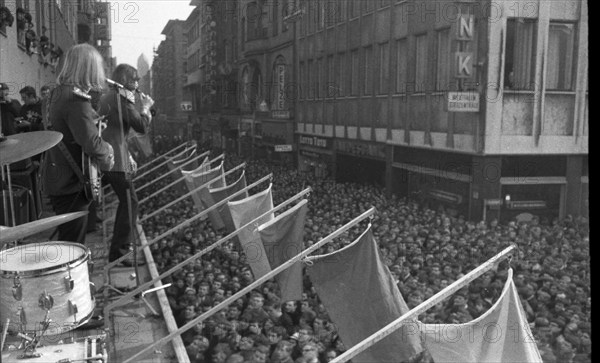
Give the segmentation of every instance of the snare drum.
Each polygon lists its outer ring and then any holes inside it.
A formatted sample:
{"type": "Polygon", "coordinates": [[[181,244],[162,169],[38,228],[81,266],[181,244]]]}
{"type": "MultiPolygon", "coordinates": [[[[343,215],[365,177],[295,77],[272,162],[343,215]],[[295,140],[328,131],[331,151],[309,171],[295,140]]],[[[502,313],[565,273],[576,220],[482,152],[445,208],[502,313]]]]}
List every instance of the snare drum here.
{"type": "Polygon", "coordinates": [[[16,332],[40,332],[47,313],[50,324],[46,334],[59,334],[73,329],[89,320],[93,314],[95,306],[92,290],[93,285],[89,281],[88,262],[90,258],[90,250],[84,246],[76,243],[54,241],[52,242],[34,243],[17,246],[0,252],[0,314],[3,319],[10,318],[9,330],[16,332]]]}

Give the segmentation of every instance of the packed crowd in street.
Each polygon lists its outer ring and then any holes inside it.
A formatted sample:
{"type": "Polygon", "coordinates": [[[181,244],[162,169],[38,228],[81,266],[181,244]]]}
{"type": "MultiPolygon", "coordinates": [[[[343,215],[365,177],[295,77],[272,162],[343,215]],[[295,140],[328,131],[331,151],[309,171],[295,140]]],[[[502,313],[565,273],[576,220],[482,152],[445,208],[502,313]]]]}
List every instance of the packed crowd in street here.
{"type": "MultiPolygon", "coordinates": [[[[242,160],[235,156],[225,155],[225,171],[246,161],[245,174],[249,184],[273,172],[273,200],[275,206],[310,186],[312,190],[308,198],[309,207],[304,234],[305,248],[316,243],[371,207],[377,208],[371,224],[381,254],[409,307],[413,308],[511,244],[519,246],[517,255],[474,281],[445,301],[418,317],[422,323],[465,323],[478,317],[496,302],[504,286],[510,266],[528,320],[544,362],[582,362],[591,360],[591,309],[589,251],[589,225],[587,219],[568,216],[563,220],[534,219],[530,222],[512,221],[504,225],[497,221],[474,223],[459,215],[452,215],[442,209],[433,210],[395,196],[387,197],[384,190],[378,186],[352,183],[338,183],[330,179],[314,180],[286,166],[268,164],[264,161],[242,160]]],[[[302,363],[329,362],[346,349],[309,279],[305,275],[303,300],[299,301],[280,301],[277,283],[271,280],[181,335],[192,362],[235,362],[302,363]]],[[[167,291],[172,310],[180,327],[253,282],[252,273],[239,246],[231,240],[172,275],[165,283],[173,282],[167,291]]],[[[159,271],[165,271],[224,237],[227,233],[213,230],[208,220],[195,222],[151,246],[159,271]]],[[[196,215],[192,198],[187,198],[144,222],[144,230],[148,241],[196,215]]],[[[186,189],[172,188],[140,205],[140,218],[181,196],[186,189]]],[[[314,254],[331,253],[353,241],[364,231],[365,223],[356,225],[314,254]]],[[[172,181],[161,180],[138,194],[141,199],[172,181]]],[[[156,155],[169,150],[177,144],[163,140],[155,150],[156,155]]],[[[414,360],[427,363],[432,360],[425,351],[414,360]]],[[[263,183],[249,194],[262,190],[268,185],[263,183]]],[[[226,178],[233,181],[238,174],[234,173],[226,178]]]]}

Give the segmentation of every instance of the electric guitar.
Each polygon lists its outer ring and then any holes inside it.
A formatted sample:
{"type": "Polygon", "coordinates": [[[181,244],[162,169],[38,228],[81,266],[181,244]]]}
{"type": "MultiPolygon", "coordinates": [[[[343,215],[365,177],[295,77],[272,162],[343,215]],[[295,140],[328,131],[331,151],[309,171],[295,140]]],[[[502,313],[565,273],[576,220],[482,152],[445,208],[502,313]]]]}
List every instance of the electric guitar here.
{"type": "MultiPolygon", "coordinates": [[[[102,188],[101,181],[101,174],[97,165],[93,160],[82,151],[83,155],[82,159],[84,163],[87,161],[87,165],[84,165],[83,170],[87,170],[87,176],[89,181],[86,185],[87,190],[86,191],[87,195],[92,197],[94,201],[100,202],[100,193],[102,188]]],[[[104,121],[107,116],[102,116],[96,119],[95,118],[95,123],[98,128],[98,131],[100,138],[103,130],[108,126],[104,121]]]]}

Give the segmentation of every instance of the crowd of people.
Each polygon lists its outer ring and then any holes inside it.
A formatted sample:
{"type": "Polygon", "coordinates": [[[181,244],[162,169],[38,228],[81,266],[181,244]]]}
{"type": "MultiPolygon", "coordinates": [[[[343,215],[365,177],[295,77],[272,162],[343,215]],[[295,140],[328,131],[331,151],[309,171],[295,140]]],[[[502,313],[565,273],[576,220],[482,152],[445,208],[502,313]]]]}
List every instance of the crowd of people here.
{"type": "MultiPolygon", "coordinates": [[[[265,161],[248,161],[245,170],[248,184],[273,172],[273,196],[275,206],[307,187],[311,187],[304,237],[305,247],[317,242],[373,206],[377,208],[372,226],[381,254],[409,307],[413,308],[514,242],[518,247],[518,253],[510,262],[506,261],[454,294],[450,300],[436,305],[418,318],[422,323],[465,323],[481,315],[497,301],[506,280],[509,265],[513,270],[513,276],[528,320],[544,362],[582,362],[591,360],[591,307],[589,265],[589,225],[586,219],[568,217],[563,220],[542,220],[535,218],[530,222],[501,224],[496,221],[476,223],[440,210],[432,210],[394,196],[388,198],[379,186],[350,183],[338,183],[329,179],[312,180],[285,166],[268,165],[265,161]]],[[[292,362],[301,363],[330,361],[347,349],[306,275],[302,301],[280,301],[277,283],[271,280],[185,332],[182,337],[192,362],[292,362]]],[[[253,276],[243,253],[234,241],[228,242],[171,275],[165,282],[174,283],[167,291],[172,310],[180,327],[252,283],[253,276]]],[[[151,247],[160,272],[169,269],[222,238],[226,233],[212,229],[209,220],[194,223],[162,239],[151,247]]],[[[143,223],[148,241],[170,230],[196,214],[191,197],[185,199],[143,223]]],[[[140,218],[182,195],[183,188],[172,188],[140,205],[140,218]]],[[[324,246],[316,254],[332,252],[354,241],[366,226],[359,224],[324,246]]],[[[173,180],[164,180],[142,192],[147,196],[173,180]]],[[[241,159],[226,155],[226,170],[241,163],[241,159]]],[[[433,359],[425,351],[413,361],[429,362],[433,359]]],[[[155,152],[166,152],[173,145],[165,142],[155,152]]],[[[265,189],[265,183],[250,193],[265,189]]],[[[234,181],[238,175],[229,175],[228,180],[234,181]]]]}

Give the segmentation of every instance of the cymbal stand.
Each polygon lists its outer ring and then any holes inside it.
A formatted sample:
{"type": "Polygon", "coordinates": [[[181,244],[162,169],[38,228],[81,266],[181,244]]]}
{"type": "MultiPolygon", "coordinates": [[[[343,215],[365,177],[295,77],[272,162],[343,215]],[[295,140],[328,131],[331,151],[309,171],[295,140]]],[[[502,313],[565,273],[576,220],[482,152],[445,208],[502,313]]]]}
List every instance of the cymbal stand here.
{"type": "MultiPolygon", "coordinates": [[[[14,200],[12,190],[12,184],[10,172],[10,165],[6,164],[1,166],[1,173],[3,186],[4,186],[4,182],[6,180],[8,188],[8,197],[9,203],[12,222],[11,226],[16,226],[15,210],[14,205],[14,200]],[[6,167],[6,175],[5,172],[4,167],[6,167]]],[[[5,223],[8,226],[10,222],[9,220],[6,199],[5,191],[4,187],[2,189],[3,203],[5,223]]]]}

